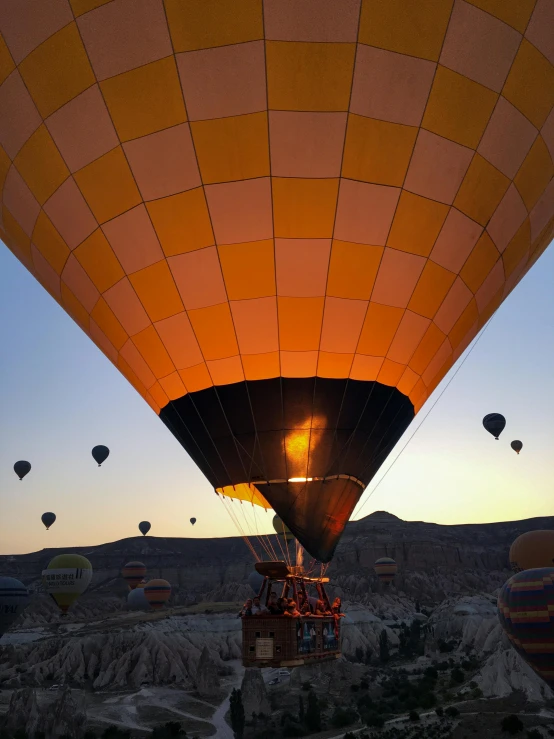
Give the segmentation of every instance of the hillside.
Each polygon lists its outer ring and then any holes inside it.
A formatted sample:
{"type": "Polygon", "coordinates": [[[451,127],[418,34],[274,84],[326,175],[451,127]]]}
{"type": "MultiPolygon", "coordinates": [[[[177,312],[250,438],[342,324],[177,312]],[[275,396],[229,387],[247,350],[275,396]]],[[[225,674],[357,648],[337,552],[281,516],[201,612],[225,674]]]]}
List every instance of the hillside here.
{"type": "MultiPolygon", "coordinates": [[[[496,614],[496,591],[509,575],[508,554],[511,541],[523,531],[553,527],[554,517],[510,522],[448,526],[402,520],[381,510],[348,525],[329,570],[331,595],[341,595],[346,615],[341,628],[342,657],[338,662],[295,668],[288,677],[270,669],[244,671],[241,662],[241,621],[235,617],[241,602],[252,593],[246,580],[253,567],[250,552],[241,538],[201,539],[138,537],[72,550],[87,555],[94,567],[93,583],[62,622],[54,604],[41,590],[40,573],[59,549],[0,557],[0,573],[20,577],[33,591],[32,601],[15,628],[4,636],[0,647],[0,719],[8,729],[57,736],[64,732],[81,739],[85,728],[99,736],[111,724],[139,739],[161,723],[178,720],[193,737],[233,737],[225,720],[231,688],[241,686],[248,711],[264,703],[263,735],[268,739],[294,735],[282,728],[298,726],[298,708],[309,684],[321,703],[323,726],[371,726],[385,720],[385,729],[365,737],[414,737],[406,716],[413,707],[421,712],[424,737],[500,736],[500,719],[517,709],[528,727],[554,728],[554,716],[548,708],[554,695],[506,642],[496,614]],[[156,613],[126,611],[126,586],[120,575],[121,567],[132,558],[146,563],[149,577],[164,577],[172,583],[173,592],[169,607],[156,613]],[[398,577],[389,587],[378,583],[373,570],[374,560],[389,555],[399,563],[398,577]],[[446,719],[434,714],[435,705],[461,712],[446,719]],[[391,655],[383,662],[381,648],[384,633],[391,655]],[[476,713],[487,718],[476,724],[476,713]]],[[[260,735],[255,720],[248,720],[245,739],[257,739],[260,735]]]]}
{"type": "MultiPolygon", "coordinates": [[[[328,572],[332,585],[348,598],[359,600],[377,588],[372,564],[381,556],[392,556],[400,566],[396,586],[407,594],[432,602],[437,602],[450,594],[488,592],[498,587],[509,574],[508,552],[511,542],[524,531],[554,527],[554,516],[498,523],[456,525],[448,526],[416,521],[404,521],[384,512],[377,512],[348,524],[328,572]]],[[[88,556],[94,568],[94,576],[87,598],[97,593],[123,595],[127,589],[120,576],[121,567],[129,560],[139,559],[147,564],[149,577],[162,577],[172,583],[176,603],[192,602],[213,593],[215,600],[230,600],[224,593],[245,583],[253,564],[250,552],[240,537],[205,539],[140,536],[94,546],[77,547],[70,550],[88,556]]],[[[27,554],[0,556],[0,573],[17,577],[34,590],[40,588],[40,574],[53,556],[67,550],[50,548],[27,554]]]]}

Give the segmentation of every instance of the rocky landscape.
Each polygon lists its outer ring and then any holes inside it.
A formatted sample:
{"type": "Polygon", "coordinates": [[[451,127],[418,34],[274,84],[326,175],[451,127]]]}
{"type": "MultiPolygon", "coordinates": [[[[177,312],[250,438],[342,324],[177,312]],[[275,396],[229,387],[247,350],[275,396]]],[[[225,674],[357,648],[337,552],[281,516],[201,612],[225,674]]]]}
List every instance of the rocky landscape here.
{"type": "Polygon", "coordinates": [[[227,720],[231,690],[242,687],[242,701],[246,718],[245,737],[320,736],[317,724],[309,725],[306,711],[316,700],[323,736],[397,736],[501,736],[500,721],[514,711],[525,719],[526,730],[535,729],[541,737],[554,730],[554,695],[507,644],[496,615],[496,591],[509,576],[508,551],[513,538],[527,530],[552,527],[552,518],[493,524],[449,526],[403,521],[381,511],[348,526],[329,571],[331,596],[341,595],[346,616],[342,622],[342,660],[313,667],[297,667],[287,677],[272,670],[246,670],[241,667],[241,621],[235,617],[242,601],[252,593],[246,580],[253,567],[248,549],[240,538],[207,540],[142,537],[74,550],[89,557],[95,572],[90,588],[62,623],[54,604],[41,590],[39,573],[59,550],[47,550],[25,555],[0,557],[0,573],[19,577],[34,594],[22,620],[0,641],[0,715],[5,736],[51,737],[118,736],[117,731],[143,737],[170,722],[188,736],[233,737],[227,720]],[[126,586],[119,575],[122,565],[132,558],[146,562],[149,577],[162,577],[172,582],[173,594],[168,608],[158,613],[126,611],[126,586]],[[400,566],[396,582],[389,586],[379,585],[372,569],[375,558],[391,555],[400,566]]]}

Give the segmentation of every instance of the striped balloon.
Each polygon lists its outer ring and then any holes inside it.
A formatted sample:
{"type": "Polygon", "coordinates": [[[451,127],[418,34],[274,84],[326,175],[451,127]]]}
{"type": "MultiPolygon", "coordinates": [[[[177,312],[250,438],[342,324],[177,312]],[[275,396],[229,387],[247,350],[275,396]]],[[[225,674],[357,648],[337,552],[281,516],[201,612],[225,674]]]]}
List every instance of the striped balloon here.
{"type": "Polygon", "coordinates": [[[394,559],[388,557],[384,557],[377,560],[374,565],[374,569],[377,576],[380,581],[385,583],[390,582],[394,579],[398,569],[398,566],[394,559]]]}
{"type": "Polygon", "coordinates": [[[171,595],[171,585],[166,580],[160,579],[155,579],[148,582],[144,588],[144,591],[146,598],[154,610],[160,610],[169,599],[171,595]]]}
{"type": "Polygon", "coordinates": [[[27,606],[29,601],[29,594],[27,588],[16,578],[0,576],[0,638],[11,626],[27,606]]]}
{"type": "Polygon", "coordinates": [[[520,572],[511,577],[503,586],[498,597],[499,620],[513,646],[532,668],[550,687],[554,688],[554,568],[547,567],[528,570],[520,572]]]}
{"type": "Polygon", "coordinates": [[[146,567],[142,562],[136,561],[126,563],[122,570],[122,575],[131,590],[135,589],[142,581],[146,573],[146,567]]]}

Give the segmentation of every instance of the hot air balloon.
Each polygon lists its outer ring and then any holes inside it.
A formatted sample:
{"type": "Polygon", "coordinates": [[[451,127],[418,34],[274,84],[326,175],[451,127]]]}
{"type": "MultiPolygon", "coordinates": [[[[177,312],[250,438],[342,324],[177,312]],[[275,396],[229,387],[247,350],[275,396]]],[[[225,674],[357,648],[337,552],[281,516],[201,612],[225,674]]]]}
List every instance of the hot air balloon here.
{"type": "Polygon", "coordinates": [[[410,3],[409,13],[401,2],[363,3],[326,0],[247,2],[192,3],[96,3],[97,7],[59,13],[43,3],[14,3],[0,26],[8,67],[0,92],[0,144],[6,152],[2,240],[109,358],[178,439],[219,494],[274,510],[315,560],[328,563],[357,501],[435,387],[549,244],[553,231],[550,131],[552,66],[544,3],[525,3],[510,13],[506,3],[488,3],[486,11],[469,3],[410,3]]]}
{"type": "Polygon", "coordinates": [[[519,440],[515,440],[511,442],[511,448],[519,455],[520,452],[523,446],[522,442],[519,440]]]}
{"type": "Polygon", "coordinates": [[[276,533],[285,541],[289,541],[293,538],[290,529],[286,525],[279,517],[278,515],[275,515],[272,520],[272,525],[276,533]]]}
{"type": "Polygon", "coordinates": [[[30,472],[31,468],[31,464],[27,461],[17,461],[14,465],[14,470],[20,481],[30,472]]]}
{"type": "Polygon", "coordinates": [[[515,539],[510,548],[509,559],[511,568],[516,572],[538,568],[554,567],[554,530],[535,530],[526,532],[515,539]]]}
{"type": "Polygon", "coordinates": [[[42,580],[47,593],[51,595],[62,612],[65,616],[69,608],[87,588],[92,578],[92,566],[88,559],[80,555],[74,554],[62,554],[53,558],[46,569],[42,573],[42,580]]]}
{"type": "Polygon", "coordinates": [[[93,448],[91,453],[94,459],[98,464],[99,468],[106,459],[109,455],[110,451],[106,446],[102,445],[98,445],[93,448]]]}
{"type": "Polygon", "coordinates": [[[140,531],[143,535],[144,536],[148,533],[151,528],[151,526],[150,522],[146,521],[141,521],[138,525],[138,527],[140,531]]]}
{"type": "Polygon", "coordinates": [[[248,583],[256,595],[259,593],[263,582],[264,582],[264,577],[254,569],[248,576],[248,583]]]}
{"type": "Polygon", "coordinates": [[[41,520],[47,531],[51,527],[56,520],[56,515],[52,512],[46,512],[41,516],[41,520]]]}
{"type": "Polygon", "coordinates": [[[144,593],[148,602],[153,610],[160,610],[169,599],[171,595],[171,585],[165,579],[153,579],[146,584],[144,588],[144,593]]]}
{"type": "Polygon", "coordinates": [[[151,610],[150,604],[146,597],[144,586],[138,586],[133,590],[130,591],[127,597],[127,606],[129,611],[147,611],[151,610]]]}
{"type": "Polygon", "coordinates": [[[191,517],[193,518],[190,518],[190,522],[192,526],[193,525],[195,524],[197,519],[195,517],[191,517]]]}
{"type": "Polygon", "coordinates": [[[138,587],[142,582],[146,573],[146,567],[142,562],[136,561],[131,561],[124,565],[122,572],[122,576],[127,583],[130,589],[132,590],[138,587]]]}
{"type": "Polygon", "coordinates": [[[550,687],[554,687],[554,568],[549,567],[528,570],[517,573],[504,584],[498,596],[498,610],[500,622],[512,645],[532,668],[550,687]]]}
{"type": "Polygon", "coordinates": [[[0,638],[12,625],[27,606],[29,601],[29,594],[27,588],[17,579],[10,577],[0,576],[0,638]]]}
{"type": "Polygon", "coordinates": [[[486,430],[494,436],[497,441],[500,435],[504,429],[506,425],[506,420],[504,416],[498,413],[492,413],[487,415],[483,419],[483,425],[486,430]]]}
{"type": "Polygon", "coordinates": [[[398,566],[394,559],[387,557],[376,559],[374,566],[375,572],[380,582],[387,583],[393,581],[398,569],[398,566]]]}

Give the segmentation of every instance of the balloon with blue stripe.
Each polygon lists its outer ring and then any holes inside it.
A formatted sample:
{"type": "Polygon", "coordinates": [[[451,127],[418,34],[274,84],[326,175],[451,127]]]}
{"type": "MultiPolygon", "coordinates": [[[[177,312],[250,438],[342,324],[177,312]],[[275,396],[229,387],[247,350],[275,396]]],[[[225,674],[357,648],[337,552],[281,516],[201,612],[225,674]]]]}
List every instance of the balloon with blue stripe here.
{"type": "Polygon", "coordinates": [[[29,602],[29,594],[25,585],[15,578],[3,576],[0,576],[0,638],[12,625],[18,618],[27,606],[29,602]]]}

